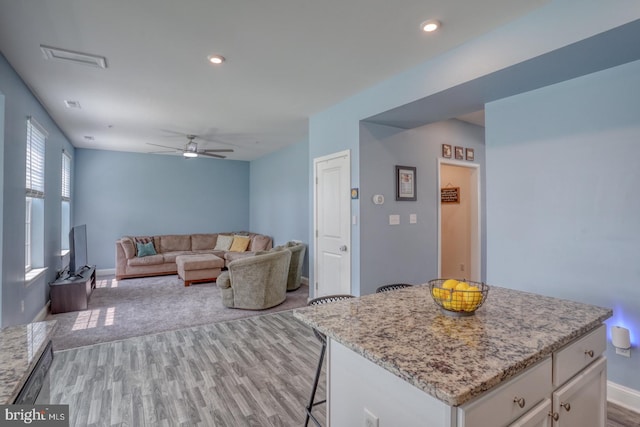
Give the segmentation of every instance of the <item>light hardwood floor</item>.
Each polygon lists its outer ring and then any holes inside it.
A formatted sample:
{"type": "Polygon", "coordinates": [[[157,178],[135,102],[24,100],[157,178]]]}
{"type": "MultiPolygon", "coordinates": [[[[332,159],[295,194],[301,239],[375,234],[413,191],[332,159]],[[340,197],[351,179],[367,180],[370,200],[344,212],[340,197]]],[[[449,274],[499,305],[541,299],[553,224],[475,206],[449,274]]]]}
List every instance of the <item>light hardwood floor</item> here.
{"type": "MultiPolygon", "coordinates": [[[[310,329],[294,319],[290,311],[227,322],[57,352],[51,370],[51,403],[70,404],[71,426],[184,426],[231,427],[250,426],[302,426],[304,422],[304,407],[308,399],[320,349],[320,345],[310,329]]],[[[616,408],[613,419],[610,412],[608,427],[623,427],[640,426],[635,415],[616,408]]],[[[324,405],[314,411],[324,426],[324,405]]],[[[324,380],[320,382],[318,399],[325,398],[324,380]]]]}

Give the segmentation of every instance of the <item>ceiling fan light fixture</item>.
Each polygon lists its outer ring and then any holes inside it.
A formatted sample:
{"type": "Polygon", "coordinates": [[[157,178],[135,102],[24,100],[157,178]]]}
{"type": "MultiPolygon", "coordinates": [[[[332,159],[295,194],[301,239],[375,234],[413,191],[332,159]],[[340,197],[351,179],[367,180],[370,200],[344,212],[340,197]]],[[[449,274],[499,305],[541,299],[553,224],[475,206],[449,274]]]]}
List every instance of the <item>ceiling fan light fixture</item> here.
{"type": "Polygon", "coordinates": [[[423,22],[420,24],[420,28],[425,32],[433,32],[437,30],[441,25],[440,21],[432,19],[433,20],[428,20],[423,22]]]}
{"type": "Polygon", "coordinates": [[[198,153],[197,152],[189,151],[184,151],[183,154],[184,157],[189,158],[194,158],[198,157],[198,153]]]}
{"type": "Polygon", "coordinates": [[[225,58],[221,55],[213,54],[215,55],[209,55],[208,58],[209,62],[215,65],[217,65],[222,64],[225,60],[225,58]]]}

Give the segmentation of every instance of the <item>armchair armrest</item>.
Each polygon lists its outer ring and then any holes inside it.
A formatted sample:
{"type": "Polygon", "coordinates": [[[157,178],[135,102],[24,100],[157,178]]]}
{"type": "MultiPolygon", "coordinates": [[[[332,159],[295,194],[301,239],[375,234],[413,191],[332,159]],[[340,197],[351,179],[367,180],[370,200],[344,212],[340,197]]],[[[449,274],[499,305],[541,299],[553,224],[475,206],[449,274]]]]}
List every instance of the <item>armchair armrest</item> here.
{"type": "Polygon", "coordinates": [[[217,286],[222,289],[226,289],[231,287],[230,279],[228,271],[224,271],[217,277],[216,282],[217,286]]]}

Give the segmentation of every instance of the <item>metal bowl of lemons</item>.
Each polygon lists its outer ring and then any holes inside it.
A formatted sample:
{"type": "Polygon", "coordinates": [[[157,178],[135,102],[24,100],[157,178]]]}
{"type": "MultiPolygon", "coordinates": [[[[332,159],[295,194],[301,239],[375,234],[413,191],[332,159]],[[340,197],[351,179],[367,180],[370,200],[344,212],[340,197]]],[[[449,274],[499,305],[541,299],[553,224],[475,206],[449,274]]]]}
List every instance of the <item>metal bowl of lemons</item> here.
{"type": "Polygon", "coordinates": [[[489,286],[483,283],[456,279],[435,279],[428,282],[432,298],[444,314],[457,317],[470,316],[483,304],[487,297],[489,290],[489,286]]]}

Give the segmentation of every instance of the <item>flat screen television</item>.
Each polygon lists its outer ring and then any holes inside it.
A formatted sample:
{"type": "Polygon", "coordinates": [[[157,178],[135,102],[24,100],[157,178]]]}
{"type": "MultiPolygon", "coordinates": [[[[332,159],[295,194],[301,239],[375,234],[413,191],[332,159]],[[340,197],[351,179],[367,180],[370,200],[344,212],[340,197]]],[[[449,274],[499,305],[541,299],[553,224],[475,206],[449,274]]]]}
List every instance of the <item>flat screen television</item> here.
{"type": "Polygon", "coordinates": [[[69,236],[69,248],[70,252],[69,269],[69,274],[74,274],[86,266],[88,266],[87,247],[87,240],[86,225],[78,225],[70,229],[69,236]]]}

